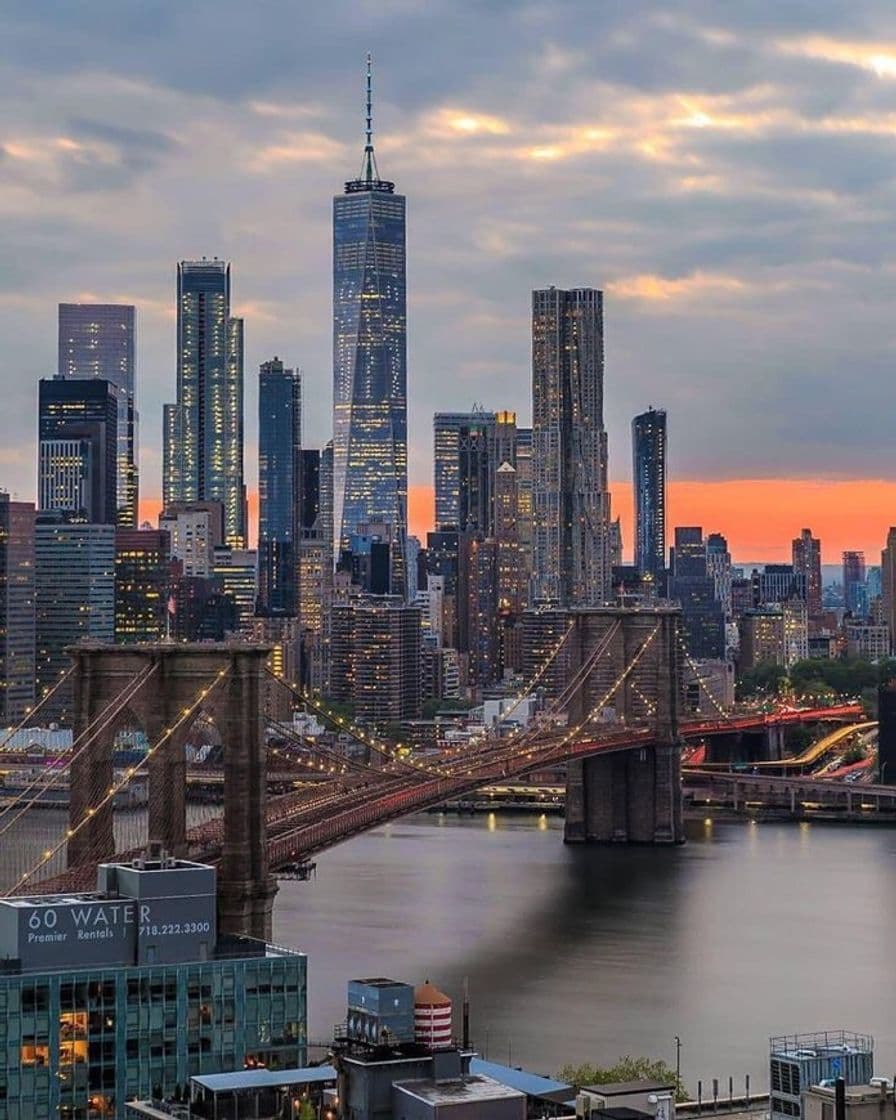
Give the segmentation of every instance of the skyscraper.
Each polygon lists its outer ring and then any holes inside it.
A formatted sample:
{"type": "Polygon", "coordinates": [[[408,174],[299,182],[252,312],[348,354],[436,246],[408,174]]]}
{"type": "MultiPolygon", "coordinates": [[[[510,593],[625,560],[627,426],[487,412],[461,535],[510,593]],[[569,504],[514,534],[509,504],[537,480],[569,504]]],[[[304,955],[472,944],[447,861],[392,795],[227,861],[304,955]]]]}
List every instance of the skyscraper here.
{"type": "Polygon", "coordinates": [[[821,543],[818,538],[814,538],[810,529],[806,528],[801,530],[800,537],[792,540],[792,562],[794,571],[805,575],[807,611],[810,618],[820,616],[822,608],[821,543]]]}
{"type": "Polygon", "coordinates": [[[867,614],[867,596],[865,590],[865,582],[866,576],[864,552],[851,550],[842,552],[843,590],[845,609],[854,614],[867,614]]]}
{"type": "Polygon", "coordinates": [[[261,365],[259,380],[259,507],[258,574],[259,584],[258,613],[265,616],[295,616],[297,609],[298,544],[301,534],[302,481],[301,416],[302,404],[301,373],[285,367],[278,357],[261,365]]]}
{"type": "Polygon", "coordinates": [[[23,720],[35,700],[35,574],[34,570],[35,536],[35,510],[32,503],[11,501],[7,493],[0,492],[0,726],[9,726],[23,720]]]}
{"type": "Polygon", "coordinates": [[[103,379],[113,386],[117,407],[117,483],[116,487],[117,523],[122,526],[136,526],[139,494],[138,477],[138,434],[139,418],[135,404],[135,308],[131,305],[89,304],[63,304],[58,305],[58,374],[65,379],[103,379]]]}
{"type": "MultiPolygon", "coordinates": [[[[38,700],[53,686],[71,663],[66,649],[83,638],[112,643],[115,631],[115,551],[116,529],[114,524],[93,524],[69,520],[64,511],[40,512],[37,518],[35,535],[36,669],[38,700]]],[[[47,719],[61,718],[66,706],[66,697],[60,692],[43,713],[47,719]]]]}
{"type": "Polygon", "coordinates": [[[165,637],[171,579],[170,536],[166,530],[118,528],[115,539],[115,639],[117,643],[134,643],[158,641],[165,637]]]}
{"type": "Polygon", "coordinates": [[[671,595],[681,603],[684,635],[690,655],[698,659],[715,659],[723,657],[725,652],[725,635],[723,607],[717,598],[715,580],[709,572],[707,562],[707,549],[701,526],[675,527],[674,546],[671,556],[671,595]]]}
{"type": "Polygon", "coordinates": [[[394,183],[379,179],[372,139],[370,60],[368,56],[366,144],[360,177],[345,183],[344,193],[333,200],[333,353],[334,371],[333,470],[334,554],[338,556],[361,523],[378,522],[391,525],[393,545],[392,590],[405,595],[405,545],[407,534],[407,406],[405,197],[395,194],[394,183]]]}
{"type": "Polygon", "coordinates": [[[487,532],[490,479],[490,447],[495,437],[495,413],[482,410],[468,412],[436,412],[433,417],[435,522],[437,531],[451,527],[464,531],[471,529],[487,532]]]}
{"type": "Polygon", "coordinates": [[[881,590],[883,610],[883,620],[889,627],[890,652],[896,647],[896,527],[891,526],[888,532],[885,547],[882,551],[881,558],[881,590]]]}
{"type": "Polygon", "coordinates": [[[603,292],[589,288],[565,290],[555,288],[533,291],[532,310],[534,570],[534,599],[566,606],[595,605],[604,601],[610,589],[609,527],[610,505],[607,483],[607,442],[603,419],[603,292]]]}
{"type": "Polygon", "coordinates": [[[118,516],[117,495],[118,469],[118,402],[114,387],[104,379],[64,379],[58,376],[51,379],[42,379],[39,384],[38,453],[38,505],[41,510],[60,510],[93,524],[115,524],[118,516]]]}
{"type": "Polygon", "coordinates": [[[666,567],[665,549],[666,535],[665,517],[666,501],[666,412],[652,409],[635,417],[632,422],[635,539],[634,561],[640,574],[659,578],[666,567]]]}
{"type": "Polygon", "coordinates": [[[243,547],[246,535],[246,499],[243,472],[243,321],[230,315],[230,266],[225,261],[204,259],[199,261],[181,261],[177,268],[177,403],[164,406],[163,503],[221,500],[225,513],[225,540],[232,547],[243,547]]]}

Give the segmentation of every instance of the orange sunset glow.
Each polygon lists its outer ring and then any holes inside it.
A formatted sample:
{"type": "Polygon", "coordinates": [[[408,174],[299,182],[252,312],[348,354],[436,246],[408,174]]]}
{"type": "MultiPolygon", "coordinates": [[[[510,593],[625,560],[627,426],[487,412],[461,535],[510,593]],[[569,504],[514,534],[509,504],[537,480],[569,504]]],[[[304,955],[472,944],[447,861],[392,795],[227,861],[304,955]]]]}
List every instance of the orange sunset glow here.
{"type": "MultiPolygon", "coordinates": [[[[669,483],[667,520],[668,544],[676,525],[700,525],[707,532],[720,532],[727,536],[733,559],[748,562],[790,562],[790,541],[806,526],[821,538],[824,563],[838,563],[843,549],[863,549],[870,564],[877,563],[890,525],[896,523],[896,481],[871,479],[809,481],[794,479],[742,479],[723,481],[680,480],[669,483]]],[[[409,490],[409,530],[423,542],[433,523],[433,487],[413,484],[409,490]]],[[[611,483],[614,514],[622,518],[624,556],[630,556],[632,543],[632,492],[630,482],[611,483]]],[[[158,498],[147,498],[140,502],[140,519],[156,525],[160,506],[158,498]]],[[[257,532],[258,512],[257,492],[249,493],[250,530],[253,541],[257,532]]]]}

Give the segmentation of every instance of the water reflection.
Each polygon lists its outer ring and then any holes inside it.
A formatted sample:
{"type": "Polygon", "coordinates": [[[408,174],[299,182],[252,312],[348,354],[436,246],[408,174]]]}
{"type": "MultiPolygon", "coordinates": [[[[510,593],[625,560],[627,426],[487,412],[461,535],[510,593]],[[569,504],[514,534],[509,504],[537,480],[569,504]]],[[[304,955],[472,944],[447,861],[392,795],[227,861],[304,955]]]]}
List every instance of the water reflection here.
{"type": "Polygon", "coordinates": [[[683,1038],[682,1065],[688,1079],[752,1075],[754,1085],[764,1084],[767,1036],[841,1024],[877,1035],[880,1070],[895,1067],[896,1033],[887,1010],[896,986],[890,975],[890,934],[896,915],[891,879],[896,860],[896,832],[840,827],[690,822],[688,846],[673,849],[565,847],[558,818],[490,815],[473,818],[423,816],[352,841],[318,858],[318,878],[310,883],[282,883],[275,912],[275,937],[309,952],[312,1036],[327,1032],[343,1011],[345,980],[351,975],[390,974],[414,982],[429,975],[455,994],[469,975],[474,1036],[502,1061],[511,1047],[514,1059],[549,1073],[567,1061],[609,1061],[628,1051],[674,1060],[674,1036],[683,1038]]]}

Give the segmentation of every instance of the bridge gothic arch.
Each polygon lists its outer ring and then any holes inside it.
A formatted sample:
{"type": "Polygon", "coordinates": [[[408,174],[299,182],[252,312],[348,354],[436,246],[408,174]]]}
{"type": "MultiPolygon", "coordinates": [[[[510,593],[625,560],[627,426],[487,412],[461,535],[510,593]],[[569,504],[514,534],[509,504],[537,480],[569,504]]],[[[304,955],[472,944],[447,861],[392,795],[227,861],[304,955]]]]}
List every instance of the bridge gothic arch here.
{"type": "Polygon", "coordinates": [[[224,771],[223,849],[218,869],[219,926],[223,932],[269,938],[275,883],[269,872],[265,812],[266,787],[263,712],[265,662],[271,647],[237,642],[198,644],[156,644],[127,647],[85,642],[69,649],[74,663],[74,734],[78,747],[72,761],[67,863],[70,868],[115,858],[112,800],[106,797],[114,782],[112,750],[120,715],[127,707],[145,731],[151,748],[147,763],[149,786],[148,840],[177,856],[186,856],[186,743],[191,727],[201,714],[213,721],[221,736],[224,771]]]}

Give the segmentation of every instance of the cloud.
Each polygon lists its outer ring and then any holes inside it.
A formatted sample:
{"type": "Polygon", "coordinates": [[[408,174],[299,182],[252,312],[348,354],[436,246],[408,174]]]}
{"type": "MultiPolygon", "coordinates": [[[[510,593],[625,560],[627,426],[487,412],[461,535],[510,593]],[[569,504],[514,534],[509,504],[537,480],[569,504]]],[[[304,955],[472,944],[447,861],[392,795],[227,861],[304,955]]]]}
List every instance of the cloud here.
{"type": "Polygon", "coordinates": [[[696,272],[688,276],[668,278],[654,274],[645,274],[623,278],[609,283],[606,288],[611,295],[626,299],[666,302],[679,299],[685,299],[698,295],[705,297],[724,293],[741,292],[748,286],[737,277],[721,274],[696,272]]]}

